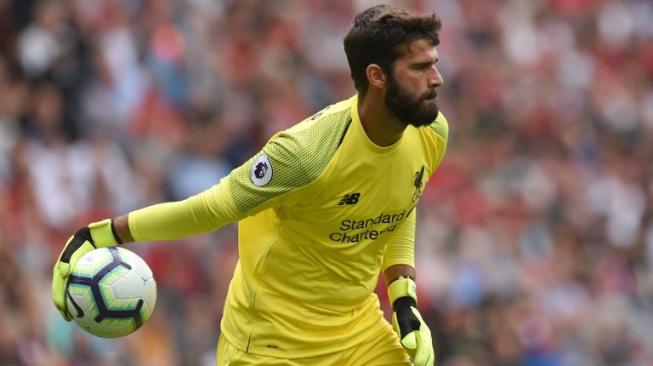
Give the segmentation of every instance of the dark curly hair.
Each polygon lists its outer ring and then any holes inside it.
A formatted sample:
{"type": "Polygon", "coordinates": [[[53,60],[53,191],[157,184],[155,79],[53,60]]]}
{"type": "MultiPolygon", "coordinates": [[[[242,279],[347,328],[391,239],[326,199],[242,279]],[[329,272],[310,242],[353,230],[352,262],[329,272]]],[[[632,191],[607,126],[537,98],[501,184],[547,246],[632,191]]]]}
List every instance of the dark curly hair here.
{"type": "Polygon", "coordinates": [[[407,46],[414,41],[421,39],[429,40],[435,46],[439,44],[439,34],[441,27],[441,21],[438,15],[434,12],[428,15],[419,15],[397,7],[382,4],[368,8],[357,15],[343,42],[353,81],[358,92],[364,95],[368,88],[366,73],[367,66],[371,64],[377,64],[386,72],[391,73],[394,61],[404,54],[407,46]]]}

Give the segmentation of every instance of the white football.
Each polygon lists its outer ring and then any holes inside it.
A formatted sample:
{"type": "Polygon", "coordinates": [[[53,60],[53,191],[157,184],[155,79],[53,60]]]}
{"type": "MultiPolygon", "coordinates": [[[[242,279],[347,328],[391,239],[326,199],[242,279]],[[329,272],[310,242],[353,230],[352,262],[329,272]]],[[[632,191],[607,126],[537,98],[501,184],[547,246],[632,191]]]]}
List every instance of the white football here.
{"type": "Polygon", "coordinates": [[[94,335],[107,338],[113,338],[127,335],[135,331],[147,321],[152,313],[156,302],[156,284],[151,270],[145,261],[138,255],[124,248],[110,247],[92,250],[81,257],[72,271],[67,283],[66,296],[67,308],[76,323],[85,330],[94,335]]]}

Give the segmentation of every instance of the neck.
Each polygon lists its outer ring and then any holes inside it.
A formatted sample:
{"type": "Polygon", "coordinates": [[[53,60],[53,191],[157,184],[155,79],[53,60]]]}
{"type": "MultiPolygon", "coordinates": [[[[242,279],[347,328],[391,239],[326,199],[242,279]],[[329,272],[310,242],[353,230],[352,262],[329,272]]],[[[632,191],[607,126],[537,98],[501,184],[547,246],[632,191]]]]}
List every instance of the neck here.
{"type": "Polygon", "coordinates": [[[382,97],[375,95],[370,95],[370,89],[365,96],[359,94],[358,105],[358,111],[362,126],[366,134],[371,141],[377,145],[383,147],[389,146],[399,141],[407,125],[397,119],[387,108],[382,97]]]}

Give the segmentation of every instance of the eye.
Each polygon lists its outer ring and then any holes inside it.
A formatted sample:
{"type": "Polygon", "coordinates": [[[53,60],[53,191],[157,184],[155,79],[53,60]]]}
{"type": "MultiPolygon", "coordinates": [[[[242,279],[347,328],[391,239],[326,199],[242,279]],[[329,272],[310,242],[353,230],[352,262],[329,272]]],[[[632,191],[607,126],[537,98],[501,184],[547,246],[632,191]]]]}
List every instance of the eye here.
{"type": "Polygon", "coordinates": [[[427,63],[423,63],[415,64],[413,67],[414,70],[422,71],[426,71],[427,70],[435,64],[431,62],[425,62],[427,63]]]}

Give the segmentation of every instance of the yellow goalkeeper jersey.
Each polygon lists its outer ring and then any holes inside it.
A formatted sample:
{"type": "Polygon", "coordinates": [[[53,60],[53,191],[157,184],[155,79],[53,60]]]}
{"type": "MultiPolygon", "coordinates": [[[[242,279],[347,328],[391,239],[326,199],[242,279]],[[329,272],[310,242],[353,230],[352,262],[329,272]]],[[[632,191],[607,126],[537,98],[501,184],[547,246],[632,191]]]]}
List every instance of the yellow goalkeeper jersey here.
{"type": "Polygon", "coordinates": [[[443,158],[447,147],[448,125],[441,113],[431,125],[418,128],[409,125],[398,142],[388,147],[378,147],[367,137],[359,118],[357,101],[355,97],[328,107],[297,125],[272,137],[260,153],[233,171],[212,188],[182,201],[158,204],[128,213],[130,233],[136,241],[175,239],[217,229],[227,223],[239,220],[239,259],[227,295],[221,327],[222,333],[234,346],[246,352],[282,358],[296,358],[336,352],[353,346],[387,327],[374,292],[380,271],[394,264],[414,265],[415,209],[426,183],[443,158]]]}
{"type": "Polygon", "coordinates": [[[235,206],[244,217],[239,224],[239,260],[227,295],[221,330],[229,341],[246,352],[279,357],[304,357],[341,350],[378,332],[384,320],[374,291],[380,271],[394,264],[414,265],[415,208],[425,184],[445,155],[449,127],[441,112],[432,125],[420,128],[408,127],[399,141],[388,147],[378,147],[366,136],[358,115],[357,96],[347,100],[328,107],[295,126],[272,137],[260,153],[232,172],[226,179],[235,206]]]}

